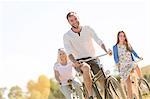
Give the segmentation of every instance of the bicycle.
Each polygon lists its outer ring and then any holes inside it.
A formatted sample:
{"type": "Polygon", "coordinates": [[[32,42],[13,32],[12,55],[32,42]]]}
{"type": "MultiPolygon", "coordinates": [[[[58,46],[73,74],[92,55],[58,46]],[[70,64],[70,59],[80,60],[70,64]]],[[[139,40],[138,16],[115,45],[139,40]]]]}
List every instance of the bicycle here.
{"type": "MultiPolygon", "coordinates": [[[[91,71],[92,79],[92,85],[95,95],[96,98],[98,99],[102,99],[102,96],[101,96],[99,88],[97,87],[99,79],[100,80],[104,80],[104,87],[103,85],[104,89],[104,99],[116,99],[117,96],[117,99],[126,99],[125,96],[125,95],[122,88],[117,79],[110,75],[108,75],[104,72],[102,64],[99,64],[100,68],[99,72],[96,74],[94,75],[91,71]],[[102,78],[103,77],[105,78],[102,78]]],[[[84,62],[88,63],[89,61],[97,59],[100,57],[107,55],[108,54],[104,54],[91,58],[84,60],[80,60],[78,61],[82,63],[84,62]]],[[[86,98],[88,96],[87,93],[86,89],[83,82],[82,80],[83,93],[86,98]]]]}
{"type": "MultiPolygon", "coordinates": [[[[88,93],[84,84],[83,77],[82,78],[82,73],[81,72],[77,72],[76,76],[82,84],[81,85],[80,87],[82,91],[83,95],[85,99],[88,99],[89,95],[88,97],[88,93]]],[[[98,99],[102,99],[102,98],[101,94],[100,94],[97,86],[95,82],[94,83],[94,79],[97,77],[93,75],[91,70],[92,82],[92,89],[94,93],[94,96],[98,99]]]]}
{"type": "Polygon", "coordinates": [[[70,95],[72,95],[72,99],[80,99],[80,98],[77,94],[75,87],[74,87],[72,79],[70,79],[66,82],[68,82],[68,86],[72,94],[70,95]]]}
{"type": "MultiPolygon", "coordinates": [[[[138,98],[141,99],[142,99],[142,95],[146,95],[150,94],[150,87],[147,81],[143,78],[138,78],[138,76],[136,72],[135,74],[135,70],[138,65],[136,63],[140,62],[141,61],[143,60],[141,59],[139,60],[134,62],[134,64],[135,62],[134,67],[131,72],[130,77],[132,81],[133,87],[135,83],[135,86],[137,90],[136,89],[137,92],[135,93],[138,93],[138,98]]],[[[137,98],[134,94],[134,98],[136,99],[137,98]]],[[[125,90],[126,94],[127,92],[126,91],[126,87],[125,90]]]]}
{"type": "MultiPolygon", "coordinates": [[[[80,99],[80,97],[78,97],[77,93],[73,84],[72,80],[70,78],[68,81],[68,86],[71,92],[72,96],[71,95],[72,99],[80,99]]],[[[76,78],[77,76],[78,78],[82,84],[80,87],[81,92],[82,90],[83,96],[84,98],[87,99],[88,99],[88,93],[85,87],[83,80],[81,82],[81,78],[78,77],[81,77],[81,75],[79,73],[78,76],[76,74],[76,78]],[[80,76],[79,76],[79,75],[80,75],[80,76]]],[[[92,84],[92,87],[95,94],[96,91],[97,99],[102,99],[101,95],[98,93],[98,89],[96,85],[94,84],[92,84]]]]}

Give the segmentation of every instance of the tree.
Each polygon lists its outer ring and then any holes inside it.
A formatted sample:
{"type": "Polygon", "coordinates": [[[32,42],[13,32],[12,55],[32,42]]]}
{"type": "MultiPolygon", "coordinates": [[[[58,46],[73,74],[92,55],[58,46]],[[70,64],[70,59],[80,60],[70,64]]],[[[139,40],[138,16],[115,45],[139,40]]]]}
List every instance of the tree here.
{"type": "Polygon", "coordinates": [[[21,88],[20,87],[16,85],[16,86],[11,87],[8,94],[9,99],[26,99],[26,97],[23,92],[21,88]]]}
{"type": "Polygon", "coordinates": [[[5,99],[3,96],[6,89],[6,87],[2,88],[0,88],[0,99],[5,99]]]}
{"type": "Polygon", "coordinates": [[[48,97],[50,93],[50,82],[48,78],[44,75],[40,75],[37,82],[35,82],[32,80],[29,81],[27,85],[28,90],[30,95],[29,98],[30,99],[48,99],[48,97]]]}
{"type": "Polygon", "coordinates": [[[50,88],[51,92],[49,96],[49,99],[65,99],[64,95],[63,95],[59,89],[59,87],[60,87],[58,83],[57,84],[54,80],[50,79],[51,88],[50,86],[50,88]]]}

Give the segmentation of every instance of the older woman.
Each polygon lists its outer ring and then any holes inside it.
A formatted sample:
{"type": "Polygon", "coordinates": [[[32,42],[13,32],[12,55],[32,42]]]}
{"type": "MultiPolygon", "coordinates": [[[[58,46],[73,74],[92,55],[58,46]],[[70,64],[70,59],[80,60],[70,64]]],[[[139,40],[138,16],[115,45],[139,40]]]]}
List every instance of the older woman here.
{"type": "Polygon", "coordinates": [[[60,89],[62,93],[63,93],[66,98],[67,99],[72,99],[72,93],[70,87],[68,85],[68,81],[72,81],[72,85],[74,86],[75,90],[77,93],[77,97],[79,97],[79,99],[82,99],[83,95],[82,97],[82,92],[80,88],[81,85],[74,79],[75,77],[75,70],[73,66],[73,63],[69,61],[65,52],[64,49],[59,49],[58,52],[57,61],[54,66],[54,71],[56,80],[58,81],[61,86],[60,89]]]}

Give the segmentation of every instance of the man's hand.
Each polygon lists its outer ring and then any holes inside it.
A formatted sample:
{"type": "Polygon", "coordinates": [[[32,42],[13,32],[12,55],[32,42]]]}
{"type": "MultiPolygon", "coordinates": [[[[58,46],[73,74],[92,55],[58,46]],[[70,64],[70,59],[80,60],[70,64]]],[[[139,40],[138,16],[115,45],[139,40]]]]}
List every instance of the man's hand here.
{"type": "Polygon", "coordinates": [[[80,67],[82,64],[77,61],[75,62],[74,63],[75,68],[76,67],[80,67]]]}
{"type": "Polygon", "coordinates": [[[80,67],[82,64],[80,62],[76,61],[73,55],[71,54],[70,53],[69,58],[74,64],[72,65],[75,67],[80,67]]]}
{"type": "Polygon", "coordinates": [[[112,51],[110,49],[107,51],[104,44],[102,44],[101,47],[107,54],[111,56],[112,55],[112,51]]]}
{"type": "Polygon", "coordinates": [[[109,49],[107,52],[107,53],[110,57],[112,55],[112,51],[109,49]]]}

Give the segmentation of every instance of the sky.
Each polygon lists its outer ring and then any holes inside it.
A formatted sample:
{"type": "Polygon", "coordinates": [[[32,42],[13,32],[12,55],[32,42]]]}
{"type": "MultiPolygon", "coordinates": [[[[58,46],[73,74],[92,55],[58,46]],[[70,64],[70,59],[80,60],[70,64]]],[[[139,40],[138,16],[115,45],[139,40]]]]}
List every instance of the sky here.
{"type": "MultiPolygon", "coordinates": [[[[150,10],[150,4],[149,0],[99,0],[101,1],[93,0],[82,0],[84,1],[76,0],[67,0],[63,1],[59,0],[54,1],[44,0],[26,0],[28,1],[23,0],[19,1],[19,0],[14,1],[10,0],[2,0],[0,3],[0,66],[0,87],[6,86],[19,85],[23,88],[25,88],[28,81],[32,79],[33,80],[37,80],[38,76],[42,74],[46,75],[49,78],[54,78],[53,67],[57,57],[57,49],[63,47],[63,35],[70,29],[70,25],[68,23],[66,19],[66,14],[70,11],[74,11],[78,14],[81,25],[88,25],[94,29],[99,37],[102,39],[106,46],[106,47],[111,49],[116,42],[116,36],[118,31],[122,30],[126,32],[128,39],[130,43],[134,49],[144,60],[139,63],[140,67],[150,64],[149,56],[150,54],[150,44],[149,46],[150,38],[150,10]]],[[[115,65],[114,63],[113,56],[106,56],[101,58],[101,63],[103,63],[105,70],[109,70],[112,72],[115,65]]],[[[103,54],[105,52],[95,44],[96,51],[97,55],[103,54]]]]}

